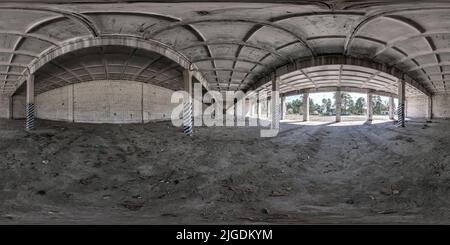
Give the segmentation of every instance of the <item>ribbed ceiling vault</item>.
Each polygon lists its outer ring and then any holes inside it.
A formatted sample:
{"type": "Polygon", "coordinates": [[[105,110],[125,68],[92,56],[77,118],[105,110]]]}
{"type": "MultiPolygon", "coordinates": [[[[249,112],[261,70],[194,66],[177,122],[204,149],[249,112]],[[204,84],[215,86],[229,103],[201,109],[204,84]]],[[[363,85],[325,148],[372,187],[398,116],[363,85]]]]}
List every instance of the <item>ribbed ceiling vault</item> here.
{"type": "MultiPolygon", "coordinates": [[[[182,1],[163,2],[159,1],[121,1],[97,0],[92,3],[86,0],[79,0],[74,3],[67,1],[50,0],[31,3],[35,0],[0,2],[0,93],[13,93],[28,66],[48,49],[57,47],[68,41],[89,36],[126,35],[159,41],[182,53],[199,68],[208,81],[209,89],[224,91],[229,90],[246,90],[275,68],[289,63],[298,58],[337,54],[366,59],[396,67],[407,74],[431,93],[448,93],[448,83],[450,79],[450,3],[439,1],[432,2],[426,1],[356,1],[335,0],[325,1],[285,1],[281,4],[266,1],[222,2],[200,1],[196,2],[182,1]]],[[[351,67],[343,67],[340,72],[328,73],[330,69],[336,71],[337,67],[323,67],[323,70],[304,70],[306,74],[316,73],[322,80],[313,83],[314,78],[304,80],[302,70],[292,74],[298,78],[297,82],[284,81],[285,88],[298,89],[310,80],[310,88],[318,88],[322,86],[334,86],[336,74],[341,77],[341,82],[355,82],[352,86],[377,88],[381,91],[395,92],[392,78],[384,78],[374,70],[367,73],[359,71],[352,73],[351,67]]],[[[81,60],[72,68],[54,63],[52,69],[60,71],[60,80],[41,75],[46,72],[53,76],[57,75],[46,69],[40,76],[48,89],[64,84],[79,82],[90,79],[101,73],[96,65],[88,66],[81,60]],[[63,79],[62,72],[69,75],[63,79]],[[81,69],[84,73],[78,74],[81,69]]],[[[127,70],[134,59],[139,56],[129,53],[121,68],[127,70]]],[[[104,68],[102,76],[112,80],[115,76],[104,68]]],[[[167,86],[171,86],[170,78],[167,86]]]]}

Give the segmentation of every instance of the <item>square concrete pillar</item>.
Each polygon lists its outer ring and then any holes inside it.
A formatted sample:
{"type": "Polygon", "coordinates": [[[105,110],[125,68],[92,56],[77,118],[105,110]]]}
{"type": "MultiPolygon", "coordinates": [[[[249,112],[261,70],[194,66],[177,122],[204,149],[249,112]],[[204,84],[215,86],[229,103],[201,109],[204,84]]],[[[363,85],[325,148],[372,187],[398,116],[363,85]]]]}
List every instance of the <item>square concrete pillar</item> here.
{"type": "Polygon", "coordinates": [[[309,107],[310,109],[309,102],[309,93],[303,93],[303,121],[309,121],[309,114],[310,116],[309,107]]]}
{"type": "Polygon", "coordinates": [[[32,74],[28,76],[26,84],[26,114],[25,112],[26,120],[26,130],[30,130],[34,129],[34,117],[35,113],[34,110],[35,106],[34,81],[34,74],[32,74]]]}
{"type": "Polygon", "coordinates": [[[280,99],[281,97],[281,106],[280,104],[281,113],[280,117],[283,121],[284,118],[285,120],[286,108],[285,96],[281,96],[280,99]]]}
{"type": "Polygon", "coordinates": [[[406,93],[405,86],[405,82],[403,79],[399,79],[398,84],[398,122],[397,126],[401,127],[405,127],[405,118],[406,102],[405,91],[406,93]]]}
{"type": "Polygon", "coordinates": [[[271,129],[279,129],[280,113],[280,101],[279,90],[280,82],[281,78],[279,77],[274,76],[272,80],[271,104],[271,121],[272,121],[271,125],[271,129]]]}
{"type": "MultiPolygon", "coordinates": [[[[75,104],[74,95],[74,84],[73,84],[68,87],[68,121],[73,122],[75,122],[74,113],[74,102],[75,104]]],[[[141,106],[141,111],[142,109],[142,104],[141,106]]]]}
{"type": "Polygon", "coordinates": [[[394,97],[391,96],[389,99],[389,118],[390,120],[394,120],[394,97]]]}
{"type": "Polygon", "coordinates": [[[408,100],[406,96],[405,97],[405,104],[404,109],[405,121],[408,116],[408,100]]]}
{"type": "Polygon", "coordinates": [[[256,107],[256,117],[259,118],[260,118],[261,114],[261,105],[262,105],[259,100],[257,100],[256,107]]]}
{"type": "Polygon", "coordinates": [[[339,90],[337,91],[336,92],[336,97],[335,95],[336,99],[335,103],[336,105],[336,122],[341,122],[341,118],[342,104],[341,91],[339,90]]]}
{"type": "Polygon", "coordinates": [[[243,116],[245,119],[245,117],[250,115],[250,101],[247,97],[246,99],[245,97],[244,102],[243,116]]]}
{"type": "Polygon", "coordinates": [[[433,103],[432,96],[428,96],[427,101],[428,102],[427,107],[427,118],[428,120],[432,120],[433,118],[432,105],[433,103]]]}
{"type": "Polygon", "coordinates": [[[256,109],[255,106],[257,106],[257,102],[252,101],[254,100],[249,100],[250,106],[249,110],[249,114],[252,118],[255,114],[256,109]]]}
{"type": "Polygon", "coordinates": [[[192,76],[192,71],[185,69],[184,68],[183,73],[184,89],[186,93],[186,97],[184,98],[183,105],[183,129],[185,133],[189,135],[192,134],[193,130],[193,120],[192,115],[193,117],[192,104],[193,89],[192,76]]]}
{"type": "Polygon", "coordinates": [[[8,110],[7,119],[13,119],[13,98],[12,96],[8,96],[7,101],[8,99],[8,110]]]}
{"type": "Polygon", "coordinates": [[[234,120],[237,120],[238,118],[238,113],[239,115],[238,111],[238,107],[237,102],[238,104],[236,97],[233,101],[233,112],[234,120]]]}
{"type": "Polygon", "coordinates": [[[367,121],[372,121],[373,119],[373,97],[372,93],[369,92],[367,95],[367,121]]]}

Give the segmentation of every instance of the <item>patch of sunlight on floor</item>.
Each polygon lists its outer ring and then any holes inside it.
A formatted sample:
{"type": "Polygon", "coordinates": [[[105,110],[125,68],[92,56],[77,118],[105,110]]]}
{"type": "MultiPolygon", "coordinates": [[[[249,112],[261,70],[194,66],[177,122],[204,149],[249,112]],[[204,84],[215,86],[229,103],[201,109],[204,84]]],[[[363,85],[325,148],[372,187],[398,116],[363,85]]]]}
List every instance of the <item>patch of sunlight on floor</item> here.
{"type": "Polygon", "coordinates": [[[299,120],[281,120],[281,122],[282,122],[295,125],[310,125],[314,126],[321,125],[326,125],[331,123],[333,122],[321,121],[307,121],[307,122],[299,120]]]}
{"type": "Polygon", "coordinates": [[[391,123],[394,121],[390,120],[373,120],[371,124],[376,124],[387,123],[391,123]]]}
{"type": "Polygon", "coordinates": [[[394,121],[388,120],[373,120],[372,122],[364,121],[347,121],[336,123],[332,123],[325,126],[355,126],[370,125],[386,123],[390,123],[394,121]]]}
{"type": "Polygon", "coordinates": [[[299,125],[320,126],[331,126],[329,127],[338,126],[361,126],[367,124],[375,124],[390,123],[394,122],[391,120],[373,120],[372,122],[368,122],[364,120],[354,121],[344,121],[337,123],[337,122],[317,121],[307,121],[307,122],[300,120],[294,120],[284,119],[286,120],[281,120],[280,122],[292,125],[299,125]]]}
{"type": "Polygon", "coordinates": [[[367,122],[365,121],[344,121],[346,122],[342,122],[325,125],[328,126],[360,126],[365,124],[367,122]]]}

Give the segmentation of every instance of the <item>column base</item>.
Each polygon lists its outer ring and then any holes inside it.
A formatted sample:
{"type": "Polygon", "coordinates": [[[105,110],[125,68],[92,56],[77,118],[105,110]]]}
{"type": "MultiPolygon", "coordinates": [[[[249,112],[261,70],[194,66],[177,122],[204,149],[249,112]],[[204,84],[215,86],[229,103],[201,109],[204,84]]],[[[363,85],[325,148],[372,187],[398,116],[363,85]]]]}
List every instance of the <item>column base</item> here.
{"type": "Polygon", "coordinates": [[[26,130],[29,131],[34,129],[34,104],[31,103],[26,105],[26,130]]]}
{"type": "Polygon", "coordinates": [[[190,135],[193,133],[192,118],[192,103],[188,102],[189,103],[184,103],[183,108],[183,132],[188,135],[190,135]]]}

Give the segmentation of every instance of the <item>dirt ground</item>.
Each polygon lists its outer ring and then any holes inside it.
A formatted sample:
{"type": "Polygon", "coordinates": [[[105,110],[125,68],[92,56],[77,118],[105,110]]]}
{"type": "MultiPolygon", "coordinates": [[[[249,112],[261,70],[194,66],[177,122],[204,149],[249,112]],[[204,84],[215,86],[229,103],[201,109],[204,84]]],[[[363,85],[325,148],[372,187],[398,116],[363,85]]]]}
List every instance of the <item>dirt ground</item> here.
{"type": "Polygon", "coordinates": [[[24,129],[24,121],[0,120],[0,223],[9,224],[224,224],[276,223],[281,224],[352,223],[450,223],[450,121],[408,122],[407,128],[396,128],[392,122],[374,121],[373,125],[360,122],[331,123],[286,121],[281,124],[281,132],[277,138],[259,138],[259,127],[196,127],[194,136],[188,137],[168,122],[127,125],[93,125],[43,121],[37,121],[38,128],[29,134],[24,129]]]}

